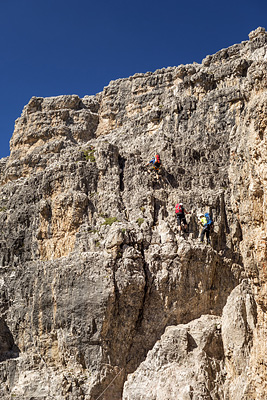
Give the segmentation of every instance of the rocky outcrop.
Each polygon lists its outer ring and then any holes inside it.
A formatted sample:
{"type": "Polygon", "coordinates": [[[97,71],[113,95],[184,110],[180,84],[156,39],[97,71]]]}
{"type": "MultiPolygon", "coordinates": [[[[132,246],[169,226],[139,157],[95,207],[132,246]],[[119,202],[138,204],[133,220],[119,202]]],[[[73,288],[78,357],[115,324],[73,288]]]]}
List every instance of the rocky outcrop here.
{"type": "Polygon", "coordinates": [[[129,376],[124,388],[123,399],[141,399],[146,398],[169,399],[191,399],[222,398],[222,389],[224,380],[223,365],[222,361],[224,356],[220,330],[221,332],[220,317],[208,315],[203,315],[201,318],[194,320],[186,325],[171,326],[166,328],[166,331],[148,354],[145,360],[134,373],[129,376]]]}
{"type": "Polygon", "coordinates": [[[76,95],[47,98],[32,98],[15,124],[10,156],[0,161],[0,247],[0,398],[88,400],[195,399],[262,400],[266,398],[266,220],[265,203],[266,185],[265,160],[266,156],[267,34],[262,27],[249,34],[249,40],[232,46],[204,59],[201,64],[182,65],[111,82],[101,93],[81,99],[76,95]],[[210,245],[200,242],[197,215],[200,211],[210,211],[215,222],[210,245]],[[174,212],[175,202],[182,200],[187,210],[190,232],[183,237],[178,234],[174,212]],[[160,182],[146,172],[145,165],[155,152],[160,153],[163,164],[160,182]]]}
{"type": "Polygon", "coordinates": [[[257,311],[255,301],[249,285],[244,281],[231,292],[223,311],[223,316],[202,315],[199,319],[195,319],[185,325],[167,327],[161,338],[148,353],[146,359],[137,369],[134,373],[129,375],[124,387],[123,399],[170,399],[193,400],[210,398],[217,399],[232,398],[230,399],[252,398],[253,394],[248,384],[248,371],[250,352],[253,341],[253,332],[256,326],[257,311]]]}

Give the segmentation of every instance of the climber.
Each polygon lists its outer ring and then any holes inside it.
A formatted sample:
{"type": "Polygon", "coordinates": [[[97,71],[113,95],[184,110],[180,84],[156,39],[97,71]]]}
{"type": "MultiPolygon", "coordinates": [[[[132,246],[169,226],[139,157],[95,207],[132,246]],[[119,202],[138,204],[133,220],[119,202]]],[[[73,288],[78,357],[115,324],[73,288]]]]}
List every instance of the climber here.
{"type": "MultiPolygon", "coordinates": [[[[159,180],[159,172],[162,164],[160,158],[159,154],[156,154],[146,165],[146,167],[151,165],[152,169],[152,171],[154,171],[156,175],[157,180],[159,180]]],[[[148,173],[152,172],[149,169],[148,168],[148,173]]]]}
{"type": "Polygon", "coordinates": [[[199,216],[199,222],[202,226],[203,228],[201,233],[200,240],[202,243],[204,240],[205,233],[206,235],[207,244],[210,244],[210,232],[213,226],[213,222],[211,218],[209,213],[205,213],[205,216],[202,212],[199,216]]]}
{"type": "Polygon", "coordinates": [[[186,222],[185,214],[189,214],[189,212],[187,212],[183,206],[183,203],[177,203],[175,206],[175,211],[177,219],[178,227],[179,234],[181,234],[181,229],[183,226],[183,231],[186,232],[188,227],[187,220],[186,222]]]}

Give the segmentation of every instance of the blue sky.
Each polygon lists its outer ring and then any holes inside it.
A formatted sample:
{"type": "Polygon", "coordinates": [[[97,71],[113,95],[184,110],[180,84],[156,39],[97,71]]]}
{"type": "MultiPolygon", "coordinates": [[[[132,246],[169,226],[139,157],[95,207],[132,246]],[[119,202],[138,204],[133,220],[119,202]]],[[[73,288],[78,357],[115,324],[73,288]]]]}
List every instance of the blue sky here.
{"type": "Polygon", "coordinates": [[[0,158],[9,156],[9,143],[14,127],[14,123],[32,96],[44,97],[65,94],[77,94],[81,97],[99,92],[112,80],[130,76],[138,72],[154,71],[159,68],[201,61],[206,55],[215,53],[221,49],[248,39],[249,32],[262,25],[266,30],[267,0],[240,1],[236,0],[213,1],[145,0],[125,1],[119,0],[22,0],[1,0],[0,5],[0,138],[0,158]]]}

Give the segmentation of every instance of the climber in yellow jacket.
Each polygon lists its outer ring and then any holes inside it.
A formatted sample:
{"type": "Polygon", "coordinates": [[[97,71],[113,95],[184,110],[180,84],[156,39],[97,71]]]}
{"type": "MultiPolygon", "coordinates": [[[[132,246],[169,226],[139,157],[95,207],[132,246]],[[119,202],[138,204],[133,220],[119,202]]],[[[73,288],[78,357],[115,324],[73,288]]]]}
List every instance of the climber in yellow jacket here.
{"type": "Polygon", "coordinates": [[[201,213],[199,216],[199,222],[203,228],[201,233],[200,240],[202,243],[204,240],[204,236],[206,235],[207,244],[210,244],[210,232],[213,226],[213,222],[211,218],[209,213],[204,213],[206,214],[201,213]]]}

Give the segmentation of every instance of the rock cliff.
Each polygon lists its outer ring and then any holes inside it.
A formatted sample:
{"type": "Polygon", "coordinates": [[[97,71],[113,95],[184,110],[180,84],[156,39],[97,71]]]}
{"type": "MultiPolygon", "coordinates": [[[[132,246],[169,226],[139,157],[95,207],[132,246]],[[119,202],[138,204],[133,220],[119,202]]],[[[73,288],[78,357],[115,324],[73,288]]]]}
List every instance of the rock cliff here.
{"type": "Polygon", "coordinates": [[[113,81],[100,93],[82,98],[75,95],[46,98],[33,97],[16,122],[10,145],[10,156],[0,160],[0,299],[0,394],[2,399],[105,400],[197,400],[201,399],[258,400],[267,398],[266,370],[267,348],[267,286],[266,263],[267,221],[266,205],[267,181],[267,34],[262,27],[250,33],[248,40],[208,56],[199,64],[181,65],[113,81]],[[209,211],[215,221],[210,245],[200,242],[197,216],[200,211],[209,211]],[[176,201],[183,201],[188,212],[189,233],[179,236],[174,211],[176,201]],[[156,152],[160,153],[163,164],[160,182],[143,167],[156,152]]]}

